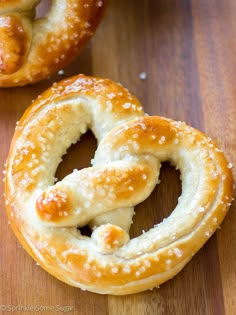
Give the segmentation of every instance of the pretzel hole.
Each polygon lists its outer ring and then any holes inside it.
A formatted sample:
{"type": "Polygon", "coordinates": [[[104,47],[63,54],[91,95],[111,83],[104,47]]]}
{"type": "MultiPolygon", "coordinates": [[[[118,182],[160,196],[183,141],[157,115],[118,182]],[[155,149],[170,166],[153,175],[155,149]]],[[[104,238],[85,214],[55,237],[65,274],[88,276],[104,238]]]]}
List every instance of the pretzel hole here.
{"type": "Polygon", "coordinates": [[[157,224],[163,221],[163,219],[168,217],[176,206],[178,202],[178,197],[181,195],[182,189],[180,177],[180,172],[173,166],[168,162],[162,163],[159,179],[160,179],[160,184],[156,185],[155,189],[149,197],[141,203],[135,207],[135,214],[133,218],[133,223],[130,230],[130,238],[134,238],[138,236],[144,232],[146,232],[154,226],[154,224],[157,224]]]}
{"type": "Polygon", "coordinates": [[[38,19],[46,17],[51,7],[52,3],[52,1],[50,0],[44,0],[40,1],[40,2],[36,8],[36,14],[35,18],[38,19]]]}
{"type": "Polygon", "coordinates": [[[78,169],[78,170],[83,168],[90,167],[91,165],[91,161],[93,158],[95,154],[95,152],[97,148],[97,141],[95,137],[91,131],[90,130],[81,136],[80,140],[76,143],[71,145],[67,151],[67,153],[62,157],[62,161],[58,167],[56,173],[55,177],[56,177],[58,181],[63,179],[65,176],[73,172],[74,169],[78,169]]]}
{"type": "Polygon", "coordinates": [[[81,228],[78,228],[79,232],[80,230],[81,235],[89,237],[91,237],[92,233],[92,231],[90,227],[88,226],[90,225],[87,225],[81,228]]]}
{"type": "MultiPolygon", "coordinates": [[[[93,159],[95,152],[97,148],[97,141],[93,133],[89,130],[84,134],[76,144],[72,144],[67,151],[66,155],[63,156],[62,161],[58,167],[55,176],[59,182],[61,180],[68,174],[72,173],[73,169],[80,169],[92,166],[91,165],[91,160],[93,159]]],[[[92,233],[91,228],[87,225],[79,229],[82,235],[90,237],[92,233]]]]}

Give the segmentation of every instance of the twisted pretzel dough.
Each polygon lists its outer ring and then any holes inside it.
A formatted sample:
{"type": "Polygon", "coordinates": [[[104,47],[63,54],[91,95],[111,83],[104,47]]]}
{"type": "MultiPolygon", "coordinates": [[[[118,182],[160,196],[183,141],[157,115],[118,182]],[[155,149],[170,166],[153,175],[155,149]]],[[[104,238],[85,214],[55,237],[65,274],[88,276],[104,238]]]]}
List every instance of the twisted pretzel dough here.
{"type": "Polygon", "coordinates": [[[35,8],[41,0],[5,0],[0,2],[0,86],[19,86],[35,82],[44,79],[70,63],[78,54],[92,36],[98,25],[103,15],[107,0],[52,0],[52,5],[46,17],[35,19],[35,8]]]}
{"type": "Polygon", "coordinates": [[[129,294],[155,287],[176,275],[211,236],[222,221],[231,203],[233,190],[232,167],[226,160],[223,153],[207,136],[183,123],[156,116],[145,116],[137,99],[121,86],[106,79],[87,77],[81,75],[56,84],[48,90],[25,112],[16,129],[6,166],[5,191],[7,213],[12,227],[19,240],[34,259],[45,269],[60,280],[83,289],[104,294],[129,294]],[[182,179],[182,194],[179,199],[178,204],[170,216],[141,236],[130,240],[128,232],[132,219],[133,207],[149,196],[157,182],[161,163],[167,160],[180,168],[182,179]],[[54,175],[62,156],[70,145],[75,142],[89,127],[98,139],[98,146],[92,167],[75,171],[54,185],[54,175]],[[90,222],[94,229],[91,238],[81,234],[78,228],[90,222]]]}

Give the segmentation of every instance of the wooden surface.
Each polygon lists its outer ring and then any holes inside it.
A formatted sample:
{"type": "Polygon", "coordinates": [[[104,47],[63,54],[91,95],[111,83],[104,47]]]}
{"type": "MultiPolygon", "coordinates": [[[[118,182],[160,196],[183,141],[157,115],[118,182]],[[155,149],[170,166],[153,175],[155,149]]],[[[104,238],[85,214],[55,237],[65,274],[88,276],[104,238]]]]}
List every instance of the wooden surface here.
{"type": "MultiPolygon", "coordinates": [[[[89,45],[72,65],[65,69],[65,76],[80,73],[108,77],[123,84],[141,100],[146,112],[170,117],[177,120],[183,120],[195,127],[206,132],[219,143],[232,163],[236,162],[236,0],[230,0],[144,0],[111,0],[100,28],[89,45]],[[147,75],[146,80],[141,80],[139,76],[144,71],[147,75]]],[[[234,203],[221,228],[196,255],[181,273],[158,289],[130,296],[119,297],[95,295],[69,286],[55,279],[40,268],[36,264],[21,247],[10,229],[4,208],[3,191],[3,184],[1,179],[0,186],[1,227],[0,232],[0,305],[15,307],[30,306],[36,311],[27,314],[43,314],[62,313],[87,315],[118,314],[140,315],[145,314],[194,314],[198,315],[213,314],[236,314],[236,211],[234,203]],[[51,311],[44,312],[45,307],[51,307],[51,311]]],[[[1,177],[16,122],[33,99],[55,81],[64,78],[59,75],[34,85],[21,88],[0,89],[0,159],[1,177]]],[[[176,203],[181,190],[178,173],[166,164],[161,173],[162,182],[149,198],[136,208],[137,212],[131,232],[132,236],[140,234],[143,229],[147,229],[170,213],[176,203]]],[[[59,168],[58,175],[62,177],[74,168],[87,167],[96,147],[96,141],[89,132],[80,143],[71,148],[59,168]]],[[[26,314],[16,310],[16,314],[26,314]]]]}

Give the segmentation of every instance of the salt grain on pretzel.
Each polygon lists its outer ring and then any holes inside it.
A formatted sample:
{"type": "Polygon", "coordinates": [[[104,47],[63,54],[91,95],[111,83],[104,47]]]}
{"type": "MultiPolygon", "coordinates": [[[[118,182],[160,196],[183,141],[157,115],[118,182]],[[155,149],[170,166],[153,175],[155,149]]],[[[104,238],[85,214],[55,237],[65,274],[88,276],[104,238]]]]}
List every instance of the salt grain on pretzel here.
{"type": "Polygon", "coordinates": [[[93,35],[103,15],[107,0],[54,0],[48,13],[45,17],[35,19],[35,10],[40,0],[8,0],[6,1],[0,1],[0,86],[19,86],[35,82],[43,79],[55,73],[68,64],[75,58],[88,41],[93,35]]]}
{"type": "Polygon", "coordinates": [[[108,80],[80,75],[56,84],[40,96],[24,114],[17,126],[6,165],[5,184],[6,207],[10,223],[18,239],[33,258],[51,274],[70,285],[94,292],[120,295],[138,292],[158,286],[178,273],[204,244],[220,225],[228,210],[232,199],[233,190],[232,165],[227,162],[222,152],[211,139],[199,131],[188,126],[184,123],[157,116],[146,116],[136,98],[120,85],[108,80]],[[172,214],[162,222],[134,239],[130,239],[128,234],[132,218],[134,206],[149,196],[157,183],[161,163],[168,160],[180,169],[182,182],[182,193],[172,214]],[[98,147],[91,167],[75,171],[56,183],[54,176],[63,154],[87,129],[91,129],[98,140],[98,147]],[[92,237],[82,235],[79,228],[89,223],[93,230],[92,237]]]}

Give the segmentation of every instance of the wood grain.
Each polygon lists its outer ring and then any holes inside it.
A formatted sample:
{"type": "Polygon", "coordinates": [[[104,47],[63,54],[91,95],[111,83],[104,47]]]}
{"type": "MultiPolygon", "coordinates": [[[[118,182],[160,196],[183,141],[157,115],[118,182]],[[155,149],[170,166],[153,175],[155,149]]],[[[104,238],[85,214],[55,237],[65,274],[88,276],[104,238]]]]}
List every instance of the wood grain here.
{"type": "MultiPolygon", "coordinates": [[[[96,34],[89,45],[73,63],[65,69],[65,76],[82,73],[110,78],[123,84],[138,97],[149,114],[166,116],[179,120],[183,120],[213,137],[224,150],[229,160],[235,165],[236,159],[236,6],[235,0],[181,0],[147,0],[143,1],[129,0],[110,1],[105,17],[96,34]],[[139,74],[146,71],[147,76],[146,80],[141,80],[139,74]]],[[[101,296],[71,287],[55,279],[40,268],[36,264],[21,247],[10,229],[4,208],[3,183],[1,179],[0,184],[0,206],[1,210],[0,233],[0,305],[21,306],[33,306],[35,310],[29,314],[53,314],[42,309],[49,306],[54,308],[54,313],[63,313],[62,306],[69,306],[68,313],[85,315],[114,314],[154,314],[231,315],[236,314],[236,215],[234,203],[221,228],[196,255],[180,274],[157,289],[130,296],[117,297],[111,296],[101,296]]],[[[51,78],[31,86],[4,89],[0,89],[0,159],[1,177],[16,122],[34,98],[53,83],[65,77],[57,74],[51,78]]],[[[155,223],[159,222],[171,212],[181,191],[179,174],[166,163],[161,171],[161,183],[147,200],[136,207],[136,214],[130,235],[135,236],[148,229],[155,223]]],[[[96,148],[96,141],[90,132],[83,137],[82,141],[71,148],[57,171],[57,175],[61,178],[75,167],[80,168],[88,166],[96,148]]],[[[26,314],[20,311],[16,314],[26,314]]]]}

